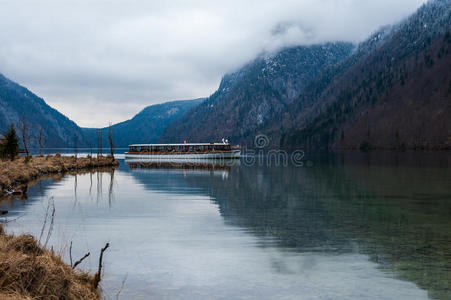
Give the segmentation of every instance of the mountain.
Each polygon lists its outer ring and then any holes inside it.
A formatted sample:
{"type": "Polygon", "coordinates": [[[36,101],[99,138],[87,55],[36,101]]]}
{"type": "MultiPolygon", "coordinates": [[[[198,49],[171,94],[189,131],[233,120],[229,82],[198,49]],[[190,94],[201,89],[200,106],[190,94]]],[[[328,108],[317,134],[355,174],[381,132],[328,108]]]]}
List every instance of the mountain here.
{"type": "MultiPolygon", "coordinates": [[[[73,147],[75,141],[78,147],[97,147],[97,129],[89,128],[82,128],[62,114],[45,103],[43,99],[37,96],[30,91],[0,74],[0,134],[6,131],[12,122],[19,129],[21,117],[24,116],[29,129],[28,148],[37,148],[39,132],[42,125],[43,145],[47,148],[56,148],[73,147]]],[[[205,98],[200,99],[168,102],[147,107],[131,119],[112,126],[114,142],[116,147],[126,147],[132,143],[152,143],[157,142],[159,138],[168,125],[202,102],[205,98]]],[[[109,147],[108,138],[108,128],[101,128],[103,148],[109,147]]]]}
{"type": "MultiPolygon", "coordinates": [[[[280,138],[280,147],[296,148],[303,147],[309,148],[380,149],[451,149],[451,0],[435,0],[427,3],[408,19],[396,26],[382,30],[360,45],[357,51],[341,65],[311,81],[302,94],[286,111],[286,118],[291,127],[280,138]]],[[[281,127],[274,121],[264,129],[274,138],[281,127]]]]}
{"type": "Polygon", "coordinates": [[[230,139],[232,143],[251,144],[254,137],[267,122],[276,118],[292,104],[300,95],[306,86],[322,71],[338,64],[350,55],[354,47],[351,43],[330,43],[322,45],[292,47],[270,55],[262,55],[235,72],[224,76],[217,91],[201,104],[187,114],[170,125],[161,138],[161,142],[181,142],[185,140],[192,142],[202,142],[219,141],[222,137],[230,139]]]}
{"type": "MultiPolygon", "coordinates": [[[[156,143],[164,131],[170,124],[201,103],[205,98],[175,101],[149,106],[145,108],[131,119],[112,126],[112,131],[115,147],[122,148],[134,143],[156,143]]],[[[93,145],[97,145],[97,129],[89,128],[84,128],[83,131],[87,138],[93,145]]],[[[101,129],[102,135],[102,143],[104,147],[108,147],[108,128],[101,129]]]]}
{"type": "Polygon", "coordinates": [[[224,76],[218,90],[201,105],[169,126],[162,137],[162,141],[212,141],[225,137],[246,146],[252,145],[254,137],[259,134],[267,134],[272,148],[360,149],[451,149],[451,38],[451,0],[431,0],[399,25],[384,27],[362,43],[353,52],[350,44],[339,43],[308,47],[297,47],[283,50],[275,55],[258,58],[235,73],[224,76]]]}
{"type": "Polygon", "coordinates": [[[83,135],[80,128],[72,121],[62,114],[45,103],[45,101],[37,96],[27,89],[12,81],[0,74],[0,133],[5,132],[12,122],[18,128],[22,116],[24,116],[29,129],[29,147],[37,147],[38,143],[37,138],[39,135],[39,129],[42,125],[42,136],[46,147],[63,147],[72,146],[74,142],[81,143],[83,140],[83,135]]]}

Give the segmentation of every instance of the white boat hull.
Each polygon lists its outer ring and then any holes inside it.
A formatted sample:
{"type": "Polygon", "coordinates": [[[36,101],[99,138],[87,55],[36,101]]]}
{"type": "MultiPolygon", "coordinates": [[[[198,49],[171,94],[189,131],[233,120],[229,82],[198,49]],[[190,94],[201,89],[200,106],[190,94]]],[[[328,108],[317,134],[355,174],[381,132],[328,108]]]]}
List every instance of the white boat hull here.
{"type": "Polygon", "coordinates": [[[139,159],[150,160],[148,159],[157,160],[181,160],[185,159],[189,160],[196,159],[239,159],[241,155],[241,150],[235,150],[237,151],[214,153],[182,153],[176,154],[178,153],[170,154],[151,154],[153,153],[145,154],[141,154],[125,153],[125,159],[139,159]]]}

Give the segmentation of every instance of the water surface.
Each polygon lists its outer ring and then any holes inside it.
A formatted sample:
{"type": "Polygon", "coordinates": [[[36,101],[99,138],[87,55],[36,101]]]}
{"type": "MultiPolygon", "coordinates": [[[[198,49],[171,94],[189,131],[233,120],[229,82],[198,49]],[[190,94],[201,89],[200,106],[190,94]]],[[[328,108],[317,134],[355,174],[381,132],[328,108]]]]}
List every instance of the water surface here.
{"type": "MultiPolygon", "coordinates": [[[[10,211],[9,220],[20,217],[6,226],[9,232],[40,235],[49,201],[55,205],[55,224],[48,243],[69,261],[68,248],[72,240],[74,260],[91,251],[91,256],[81,265],[84,270],[96,270],[99,249],[108,241],[112,245],[105,254],[105,271],[102,285],[106,298],[115,298],[124,282],[120,295],[124,299],[373,299],[451,299],[451,160],[447,154],[397,155],[372,155],[350,154],[310,159],[304,166],[279,166],[267,161],[249,166],[246,162],[229,166],[153,166],[129,165],[122,159],[119,169],[50,178],[40,181],[29,189],[28,200],[10,199],[0,205],[10,211]]],[[[47,230],[43,234],[42,242],[46,240],[47,230]]]]}

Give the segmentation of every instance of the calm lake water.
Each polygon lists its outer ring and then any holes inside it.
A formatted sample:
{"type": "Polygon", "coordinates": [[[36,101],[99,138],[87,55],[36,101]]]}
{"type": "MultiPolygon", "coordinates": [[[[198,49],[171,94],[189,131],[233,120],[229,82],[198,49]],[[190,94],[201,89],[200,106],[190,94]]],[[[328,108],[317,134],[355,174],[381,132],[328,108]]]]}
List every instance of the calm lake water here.
{"type": "MultiPolygon", "coordinates": [[[[243,161],[230,166],[205,165],[196,167],[174,166],[131,165],[122,160],[119,169],[44,179],[29,188],[28,199],[8,199],[0,207],[10,211],[7,228],[9,232],[40,235],[49,202],[55,205],[55,221],[48,245],[62,253],[69,262],[68,247],[72,240],[74,261],[90,251],[92,255],[81,265],[83,270],[96,270],[100,248],[110,241],[110,247],[105,254],[105,270],[102,285],[106,299],[115,299],[119,289],[121,299],[427,299],[451,299],[451,156],[445,153],[407,154],[354,154],[306,158],[304,166],[276,166],[274,161],[259,159],[252,165],[243,161]]],[[[46,228],[42,241],[47,238],[46,228]]]]}

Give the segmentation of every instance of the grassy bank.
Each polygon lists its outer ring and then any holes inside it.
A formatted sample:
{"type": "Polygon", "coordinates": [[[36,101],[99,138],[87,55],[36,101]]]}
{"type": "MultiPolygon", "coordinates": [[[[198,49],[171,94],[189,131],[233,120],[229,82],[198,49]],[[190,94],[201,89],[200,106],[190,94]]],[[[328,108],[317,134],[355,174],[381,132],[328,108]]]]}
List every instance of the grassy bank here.
{"type": "Polygon", "coordinates": [[[15,193],[19,194],[26,191],[26,184],[33,180],[34,180],[41,176],[50,174],[81,170],[94,168],[115,166],[119,165],[118,161],[114,160],[110,157],[101,156],[97,158],[85,158],[65,157],[58,154],[54,155],[29,157],[19,157],[12,161],[0,161],[0,197],[8,194],[15,193]]]}
{"type": "Polygon", "coordinates": [[[49,250],[43,249],[31,235],[24,235],[16,236],[5,234],[2,226],[0,223],[0,299],[100,299],[99,293],[94,287],[95,277],[88,274],[74,269],[63,261],[61,257],[49,250]]]}
{"type": "MultiPolygon", "coordinates": [[[[100,295],[96,288],[100,277],[96,279],[94,275],[78,271],[63,261],[62,257],[40,245],[33,236],[29,235],[16,236],[5,234],[3,227],[0,223],[0,299],[100,299],[100,295]]],[[[0,161],[0,196],[11,194],[26,194],[27,186],[40,179],[57,176],[59,179],[67,173],[87,171],[91,169],[107,168],[116,167],[119,163],[110,157],[86,158],[65,157],[58,155],[27,157],[19,157],[12,161],[0,161]]]]}

